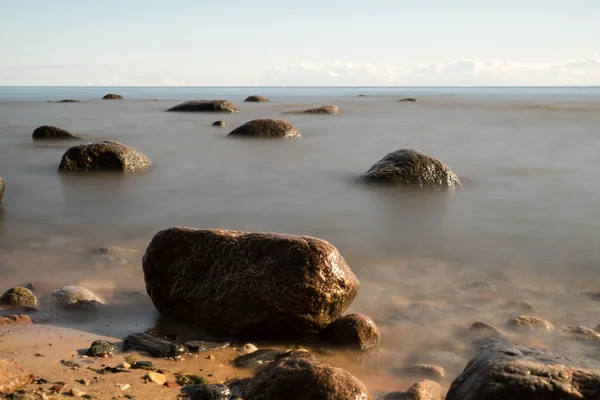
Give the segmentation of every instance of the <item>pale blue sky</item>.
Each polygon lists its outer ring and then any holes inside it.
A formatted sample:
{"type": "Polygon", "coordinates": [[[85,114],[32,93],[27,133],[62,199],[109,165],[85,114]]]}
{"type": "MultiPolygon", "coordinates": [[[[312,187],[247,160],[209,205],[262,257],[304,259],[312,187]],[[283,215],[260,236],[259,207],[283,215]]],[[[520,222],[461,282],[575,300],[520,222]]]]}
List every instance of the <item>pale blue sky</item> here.
{"type": "Polygon", "coordinates": [[[195,1],[113,0],[93,1],[71,0],[21,0],[0,2],[0,85],[169,85],[174,84],[197,85],[560,85],[565,84],[600,85],[600,0],[389,0],[281,1],[263,0],[195,1]]]}

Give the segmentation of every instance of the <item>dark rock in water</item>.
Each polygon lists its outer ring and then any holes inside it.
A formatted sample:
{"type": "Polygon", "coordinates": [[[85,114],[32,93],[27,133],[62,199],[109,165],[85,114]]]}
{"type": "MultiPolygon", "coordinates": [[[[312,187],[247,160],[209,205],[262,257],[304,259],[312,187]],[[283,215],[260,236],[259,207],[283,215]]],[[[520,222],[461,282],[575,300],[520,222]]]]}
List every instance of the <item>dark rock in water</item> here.
{"type": "Polygon", "coordinates": [[[412,376],[429,379],[438,382],[440,382],[444,380],[446,376],[446,372],[444,368],[440,366],[428,364],[415,364],[399,368],[394,368],[390,371],[395,375],[400,376],[412,376]]]}
{"type": "Polygon", "coordinates": [[[0,176],[0,205],[2,205],[2,201],[5,190],[5,185],[4,181],[0,176]]]}
{"type": "Polygon", "coordinates": [[[212,123],[212,126],[217,127],[227,127],[228,125],[227,123],[221,120],[220,120],[212,123]]]}
{"type": "Polygon", "coordinates": [[[33,381],[34,377],[19,365],[8,360],[0,359],[0,396],[12,394],[24,386],[33,381]]]}
{"type": "Polygon", "coordinates": [[[305,359],[285,358],[263,369],[257,373],[253,380],[246,385],[243,396],[244,400],[270,400],[277,399],[310,400],[344,400],[351,399],[370,400],[371,396],[362,382],[345,370],[305,359]]]}
{"type": "Polygon", "coordinates": [[[368,184],[377,184],[395,186],[418,187],[426,187],[438,190],[458,187],[463,186],[456,174],[440,161],[417,150],[411,149],[401,149],[387,155],[381,160],[374,165],[364,174],[358,180],[359,183],[368,184]]]}
{"type": "Polygon", "coordinates": [[[98,304],[102,305],[103,304],[102,300],[89,290],[78,286],[66,286],[52,292],[50,299],[51,303],[57,306],[66,307],[91,306],[95,306],[98,304]]]}
{"type": "Polygon", "coordinates": [[[133,249],[117,247],[106,247],[104,248],[96,248],[91,250],[86,254],[89,256],[109,264],[123,265],[127,264],[131,262],[135,259],[141,258],[141,254],[140,251],[133,249]]]}
{"type": "Polygon", "coordinates": [[[232,102],[225,100],[196,100],[192,101],[188,101],[177,105],[167,110],[167,111],[186,112],[239,112],[238,108],[232,102]]]}
{"type": "Polygon", "coordinates": [[[310,360],[317,361],[317,358],[311,353],[308,350],[304,349],[292,349],[279,354],[279,355],[275,357],[275,361],[277,361],[284,358],[294,358],[298,359],[301,358],[305,358],[310,360]]]}
{"type": "Polygon", "coordinates": [[[236,379],[225,382],[225,385],[231,390],[232,394],[232,399],[236,398],[240,398],[242,397],[245,386],[253,379],[249,378],[245,378],[243,379],[236,379]]]}
{"type": "Polygon", "coordinates": [[[431,351],[419,352],[412,355],[408,358],[408,363],[413,364],[424,364],[439,365],[447,371],[453,371],[460,370],[465,365],[466,361],[463,357],[452,351],[429,350],[431,351]]]}
{"type": "Polygon", "coordinates": [[[304,338],[317,333],[339,317],[350,304],[359,291],[359,282],[335,247],[326,241],[312,237],[267,233],[252,233],[222,230],[204,230],[176,227],[158,232],[151,241],[143,258],[143,268],[147,290],[157,309],[165,317],[189,323],[225,336],[284,339],[304,338]]]}
{"type": "Polygon", "coordinates": [[[462,290],[484,290],[493,292],[495,291],[495,287],[494,286],[491,282],[482,280],[478,280],[470,282],[469,282],[465,284],[460,287],[462,290]]]}
{"type": "Polygon", "coordinates": [[[136,361],[130,366],[134,369],[150,370],[154,370],[155,368],[152,362],[153,361],[149,361],[144,360],[140,361],[136,361]]]}
{"type": "Polygon", "coordinates": [[[319,334],[321,337],[334,345],[345,347],[355,350],[368,350],[377,347],[379,344],[381,336],[379,330],[370,317],[360,314],[349,314],[338,319],[333,322],[319,334]]]}
{"type": "Polygon", "coordinates": [[[444,400],[443,388],[436,382],[429,380],[423,380],[414,384],[405,392],[396,392],[388,394],[383,400],[444,400]]]}
{"type": "Polygon", "coordinates": [[[186,341],[184,345],[188,348],[191,353],[207,352],[213,350],[226,348],[230,346],[230,342],[226,341],[218,341],[198,340],[186,341]]]}
{"type": "Polygon", "coordinates": [[[506,345],[494,339],[486,339],[481,341],[476,355],[470,360],[465,369],[453,382],[445,400],[526,400],[530,399],[541,400],[575,399],[590,400],[600,398],[600,364],[596,361],[586,359],[582,357],[572,356],[538,348],[506,345]]]}
{"type": "Polygon", "coordinates": [[[234,365],[239,368],[256,368],[275,361],[276,358],[282,354],[282,353],[276,350],[270,349],[260,349],[256,351],[245,355],[238,356],[234,361],[234,365]]]}
{"type": "Polygon", "coordinates": [[[358,97],[367,97],[367,95],[363,94],[359,94],[358,97]]]}
{"type": "Polygon", "coordinates": [[[597,332],[589,328],[581,326],[564,326],[560,331],[561,335],[573,339],[584,342],[595,342],[600,341],[600,333],[597,332]]]}
{"type": "Polygon", "coordinates": [[[77,103],[81,102],[79,100],[69,99],[64,99],[62,100],[56,101],[56,103],[77,103]]]}
{"type": "Polygon", "coordinates": [[[509,320],[507,323],[507,326],[515,330],[527,331],[554,331],[554,325],[547,321],[537,317],[529,316],[519,316],[509,320]]]}
{"type": "Polygon", "coordinates": [[[588,291],[582,293],[590,299],[596,301],[600,301],[600,292],[588,291]]]}
{"type": "Polygon", "coordinates": [[[331,105],[325,105],[323,106],[313,107],[309,108],[294,110],[284,112],[284,114],[328,114],[332,115],[334,114],[338,114],[339,110],[337,106],[331,105]]]}
{"type": "Polygon", "coordinates": [[[67,172],[111,171],[126,172],[124,173],[140,172],[150,169],[152,165],[151,161],[143,154],[118,142],[110,141],[101,141],[75,146],[67,150],[63,156],[58,171],[67,172]]]}
{"type": "Polygon", "coordinates": [[[35,140],[57,140],[78,139],[82,138],[75,136],[69,132],[63,129],[57,127],[51,126],[40,126],[33,131],[32,138],[35,140]]]}
{"type": "Polygon", "coordinates": [[[536,310],[534,306],[530,303],[526,301],[522,300],[519,300],[515,301],[510,301],[505,304],[502,308],[504,310],[512,310],[520,312],[527,312],[534,311],[536,310]]]}
{"type": "Polygon", "coordinates": [[[414,102],[418,101],[414,98],[405,98],[403,99],[397,101],[399,102],[414,102]]]}
{"type": "Polygon", "coordinates": [[[243,101],[246,102],[269,102],[271,101],[267,98],[263,96],[257,95],[253,95],[248,97],[243,101]]]}
{"type": "Polygon", "coordinates": [[[101,99],[106,100],[123,100],[124,98],[123,96],[116,94],[107,94],[101,99]]]}
{"type": "Polygon", "coordinates": [[[122,351],[134,350],[146,352],[155,357],[178,357],[188,352],[184,345],[175,343],[164,339],[159,338],[144,332],[139,332],[127,336],[124,340],[122,347],[122,351]]]}
{"type": "Polygon", "coordinates": [[[85,355],[95,357],[111,357],[120,353],[118,348],[113,344],[107,341],[103,340],[97,340],[92,343],[91,347],[87,351],[85,355]]]}
{"type": "Polygon", "coordinates": [[[38,300],[34,293],[30,290],[26,288],[22,287],[14,287],[5,292],[0,298],[0,305],[15,307],[30,307],[35,308],[39,306],[38,300]]]}
{"type": "Polygon", "coordinates": [[[230,132],[228,136],[255,138],[266,138],[289,139],[300,138],[301,136],[300,132],[292,125],[286,121],[275,119],[258,119],[247,122],[230,132]]]}
{"type": "Polygon", "coordinates": [[[499,339],[503,337],[502,333],[494,326],[485,322],[477,321],[472,324],[469,328],[467,334],[470,339],[479,338],[491,337],[499,339]]]}
{"type": "Polygon", "coordinates": [[[208,384],[204,385],[188,386],[181,389],[182,394],[184,395],[186,399],[195,400],[229,400],[232,396],[232,392],[226,385],[220,384],[208,384]]]}

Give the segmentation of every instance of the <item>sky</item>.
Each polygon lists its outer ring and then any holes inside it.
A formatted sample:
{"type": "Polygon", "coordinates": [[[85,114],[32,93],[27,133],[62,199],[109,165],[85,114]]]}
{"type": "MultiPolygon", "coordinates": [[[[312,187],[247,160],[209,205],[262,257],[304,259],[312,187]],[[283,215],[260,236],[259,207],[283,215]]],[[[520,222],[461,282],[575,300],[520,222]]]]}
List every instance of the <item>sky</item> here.
{"type": "Polygon", "coordinates": [[[74,0],[21,0],[0,2],[0,85],[97,86],[476,86],[511,86],[600,85],[600,0],[300,0],[210,0],[108,0],[96,1],[74,0]]]}

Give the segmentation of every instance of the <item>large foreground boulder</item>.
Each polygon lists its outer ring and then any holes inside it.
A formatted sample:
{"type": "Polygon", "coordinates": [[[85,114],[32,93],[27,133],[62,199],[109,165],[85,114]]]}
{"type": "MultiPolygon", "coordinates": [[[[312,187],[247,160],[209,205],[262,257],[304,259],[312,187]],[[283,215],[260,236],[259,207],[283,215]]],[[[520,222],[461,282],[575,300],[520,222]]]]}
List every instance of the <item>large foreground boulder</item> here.
{"type": "Polygon", "coordinates": [[[82,139],[76,136],[65,130],[57,127],[44,125],[37,128],[33,131],[32,138],[35,140],[53,140],[51,139],[59,140],[78,139],[82,139]]]}
{"type": "Polygon", "coordinates": [[[124,98],[124,97],[118,94],[114,94],[110,93],[112,94],[107,94],[101,99],[106,100],[123,100],[124,98]]]}
{"type": "Polygon", "coordinates": [[[196,100],[192,101],[188,101],[177,105],[167,110],[167,111],[186,112],[239,112],[238,108],[232,102],[225,100],[196,100]]]}
{"type": "Polygon", "coordinates": [[[543,400],[576,399],[592,400],[600,398],[600,363],[579,357],[572,357],[538,348],[506,345],[495,339],[485,339],[479,341],[480,346],[475,357],[471,359],[465,369],[453,382],[445,400],[526,400],[530,399],[543,400]]]}
{"type": "Polygon", "coordinates": [[[248,97],[243,101],[246,102],[270,102],[270,99],[267,98],[263,96],[257,95],[253,95],[248,97]]]}
{"type": "Polygon", "coordinates": [[[413,187],[429,187],[437,190],[463,186],[455,173],[448,167],[440,161],[417,150],[411,149],[400,149],[387,155],[373,166],[359,178],[358,183],[391,185],[413,187]]]}
{"type": "Polygon", "coordinates": [[[235,137],[262,138],[293,139],[301,137],[301,133],[292,125],[286,121],[275,119],[258,119],[247,122],[230,132],[228,136],[235,137]]]}
{"type": "Polygon", "coordinates": [[[334,114],[338,114],[339,110],[337,106],[331,105],[325,105],[323,106],[313,107],[309,108],[293,110],[285,112],[283,113],[288,114],[328,114],[332,115],[334,114]]]}
{"type": "Polygon", "coordinates": [[[317,333],[339,317],[350,304],[359,291],[359,282],[335,247],[326,241],[310,237],[268,233],[252,233],[223,230],[198,230],[189,228],[175,227],[158,232],[151,241],[143,258],[143,270],[148,293],[160,313],[165,317],[199,326],[215,333],[240,337],[263,338],[303,338],[317,333]]]}
{"type": "Polygon", "coordinates": [[[278,399],[301,400],[369,400],[371,396],[362,382],[345,370],[311,360],[307,358],[284,358],[260,371],[244,389],[243,398],[247,400],[269,400],[278,399]]]}
{"type": "Polygon", "coordinates": [[[2,201],[5,190],[5,185],[4,181],[0,176],[0,205],[2,205],[2,201]]]}
{"type": "Polygon", "coordinates": [[[26,371],[19,365],[8,360],[0,359],[0,395],[8,395],[13,393],[33,380],[33,376],[26,371]]]}
{"type": "Polygon", "coordinates": [[[143,154],[118,142],[112,141],[101,141],[75,146],[67,150],[63,156],[59,167],[59,171],[71,172],[94,171],[103,171],[140,172],[150,169],[152,165],[151,161],[143,154]]]}

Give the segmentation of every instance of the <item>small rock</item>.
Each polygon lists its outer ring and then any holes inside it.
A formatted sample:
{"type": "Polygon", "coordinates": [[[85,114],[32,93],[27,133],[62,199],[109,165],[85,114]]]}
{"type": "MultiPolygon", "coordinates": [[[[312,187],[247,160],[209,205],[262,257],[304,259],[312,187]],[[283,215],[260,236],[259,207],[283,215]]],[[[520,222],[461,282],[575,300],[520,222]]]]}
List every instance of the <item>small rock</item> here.
{"type": "Polygon", "coordinates": [[[543,331],[554,331],[554,325],[547,321],[537,317],[527,316],[520,316],[511,319],[507,322],[507,326],[513,329],[518,330],[543,331]]]}
{"type": "Polygon", "coordinates": [[[76,388],[71,388],[71,390],[69,392],[70,395],[74,397],[81,397],[84,393],[80,390],[76,388]]]}
{"type": "Polygon", "coordinates": [[[384,400],[443,400],[443,388],[437,383],[430,380],[423,380],[412,385],[407,392],[395,392],[387,395],[384,400]]]}
{"type": "Polygon", "coordinates": [[[269,102],[271,101],[267,98],[263,96],[257,95],[253,95],[248,97],[243,101],[246,102],[269,102]]]}
{"type": "Polygon", "coordinates": [[[107,94],[101,99],[106,100],[124,100],[124,97],[118,94],[114,94],[110,93],[111,94],[107,94]]]}
{"type": "Polygon", "coordinates": [[[472,324],[469,328],[467,334],[470,339],[488,337],[500,338],[503,336],[499,330],[494,326],[485,322],[477,321],[472,324]]]}
{"type": "Polygon", "coordinates": [[[73,361],[69,360],[61,360],[60,363],[65,366],[76,370],[80,368],[81,366],[81,365],[73,361]]]}
{"type": "Polygon", "coordinates": [[[584,341],[595,342],[600,341],[600,333],[597,332],[589,328],[581,326],[566,326],[561,329],[560,333],[564,336],[580,341],[584,341]]]}
{"type": "Polygon", "coordinates": [[[186,341],[184,345],[188,348],[191,353],[197,353],[209,351],[211,350],[222,349],[230,346],[230,342],[226,341],[198,340],[186,341]]]}
{"type": "Polygon", "coordinates": [[[212,123],[213,128],[214,127],[225,127],[230,126],[227,123],[221,120],[219,120],[212,123]]]}
{"type": "Polygon", "coordinates": [[[66,388],[66,384],[62,382],[58,382],[51,387],[50,390],[55,393],[60,393],[66,388]]]}
{"type": "Polygon", "coordinates": [[[239,112],[238,108],[232,102],[225,100],[195,100],[193,101],[188,101],[177,105],[166,110],[172,112],[239,112]]]}
{"type": "Polygon", "coordinates": [[[54,305],[63,307],[67,306],[78,306],[80,302],[84,305],[89,305],[90,303],[97,304],[95,303],[103,304],[102,300],[89,290],[85,288],[77,286],[66,286],[51,292],[50,300],[54,305]]]}
{"type": "Polygon", "coordinates": [[[166,381],[164,385],[165,386],[172,389],[178,388],[182,387],[180,385],[175,382],[170,381],[166,381]]]}
{"type": "Polygon", "coordinates": [[[81,384],[85,386],[89,386],[90,385],[90,381],[84,378],[80,379],[77,379],[76,382],[81,384]]]}
{"type": "Polygon", "coordinates": [[[33,376],[25,370],[19,365],[8,360],[0,359],[0,397],[3,395],[8,395],[18,390],[22,387],[33,381],[33,376]]]}
{"type": "Polygon", "coordinates": [[[442,366],[445,370],[454,371],[461,370],[464,366],[466,362],[461,356],[451,351],[437,351],[433,350],[431,351],[426,351],[422,353],[417,353],[408,358],[408,362],[412,364],[429,364],[442,366]]]}
{"type": "Polygon", "coordinates": [[[4,316],[0,317],[0,326],[3,325],[15,324],[16,325],[28,325],[33,323],[33,322],[30,316],[26,315],[6,315],[8,316],[4,316]]]}
{"type": "Polygon", "coordinates": [[[158,385],[164,385],[166,381],[166,376],[160,373],[154,372],[150,372],[144,377],[147,379],[158,385]]]}
{"type": "Polygon", "coordinates": [[[504,310],[511,310],[523,312],[527,312],[534,311],[536,310],[534,306],[530,303],[526,301],[522,300],[519,300],[515,301],[510,301],[505,304],[502,308],[504,310]]]}
{"type": "Polygon", "coordinates": [[[393,368],[391,372],[396,375],[401,376],[412,376],[429,379],[438,382],[442,382],[446,376],[446,372],[444,368],[440,366],[429,364],[416,364],[398,368],[393,368]]]}
{"type": "Polygon", "coordinates": [[[240,398],[242,397],[245,386],[253,379],[251,378],[247,378],[241,379],[237,378],[226,382],[226,386],[231,390],[232,394],[232,398],[240,398]]]}
{"type": "Polygon", "coordinates": [[[130,388],[131,385],[129,384],[118,383],[117,386],[121,391],[124,391],[130,388]]]}
{"type": "Polygon", "coordinates": [[[51,126],[40,126],[33,131],[32,136],[33,140],[53,140],[82,139],[76,136],[69,132],[63,129],[57,127],[51,126]]]}
{"type": "Polygon", "coordinates": [[[250,343],[247,343],[242,346],[240,350],[240,354],[243,355],[249,354],[254,352],[258,350],[258,348],[254,345],[250,343]]]}
{"type": "Polygon", "coordinates": [[[349,314],[338,319],[333,322],[322,331],[320,332],[320,336],[332,344],[350,348],[354,350],[367,350],[372,349],[378,346],[380,341],[381,336],[379,330],[371,318],[361,314],[349,314]]]}
{"type": "Polygon", "coordinates": [[[286,351],[279,355],[275,358],[275,362],[283,358],[293,358],[297,359],[302,358],[311,359],[309,360],[317,361],[317,358],[311,353],[308,350],[304,349],[292,349],[286,351]]]}
{"type": "Polygon", "coordinates": [[[132,173],[146,171],[152,167],[152,163],[144,154],[121,143],[114,141],[110,141],[104,140],[71,147],[63,154],[58,170],[60,172],[71,172],[76,173],[105,171],[109,172],[132,173]]]}
{"type": "Polygon", "coordinates": [[[234,361],[234,365],[239,368],[256,368],[273,362],[282,353],[276,350],[270,349],[261,349],[251,353],[237,357],[234,361]]]}
{"type": "Polygon", "coordinates": [[[283,120],[268,118],[264,119],[257,119],[249,121],[238,127],[229,133],[228,137],[260,138],[275,139],[293,139],[302,137],[300,132],[292,125],[288,122],[283,120]]]}
{"type": "Polygon", "coordinates": [[[334,114],[338,114],[339,110],[337,106],[331,105],[325,105],[323,106],[313,107],[309,108],[293,110],[285,112],[283,114],[328,114],[332,115],[334,114]]]}
{"type": "Polygon", "coordinates": [[[14,287],[5,292],[0,298],[0,305],[15,307],[28,307],[37,308],[39,305],[38,299],[32,291],[24,287],[14,287]]]}
{"type": "Polygon", "coordinates": [[[209,355],[205,358],[207,359],[210,360],[214,360],[217,358],[213,355],[209,355]]]}
{"type": "Polygon", "coordinates": [[[92,343],[91,347],[87,351],[85,355],[95,357],[111,357],[119,353],[119,349],[113,344],[107,341],[103,340],[97,340],[92,343]]]}
{"type": "Polygon", "coordinates": [[[132,368],[134,369],[153,370],[154,368],[153,363],[150,361],[137,361],[133,363],[132,368]]]}
{"type": "Polygon", "coordinates": [[[124,362],[119,366],[123,369],[129,369],[131,368],[131,364],[127,363],[128,362],[124,362]]]}
{"type": "Polygon", "coordinates": [[[133,349],[146,352],[155,357],[179,357],[187,352],[187,350],[184,345],[176,343],[156,337],[144,332],[140,332],[127,336],[124,340],[122,347],[123,352],[133,349]]]}
{"type": "Polygon", "coordinates": [[[418,101],[414,98],[405,98],[403,99],[397,101],[399,102],[414,102],[418,101]]]}
{"type": "Polygon", "coordinates": [[[189,374],[185,375],[178,375],[176,378],[176,383],[182,386],[199,385],[203,385],[207,384],[207,383],[206,379],[197,375],[189,374]]]}
{"type": "Polygon", "coordinates": [[[465,284],[460,287],[462,290],[488,290],[494,292],[495,288],[493,284],[488,281],[481,280],[477,280],[475,281],[469,282],[465,284]]]}
{"type": "Polygon", "coordinates": [[[225,385],[221,384],[204,384],[206,385],[190,386],[186,387],[182,389],[182,393],[188,398],[192,400],[228,400],[231,398],[232,394],[231,390],[225,385]]]}

